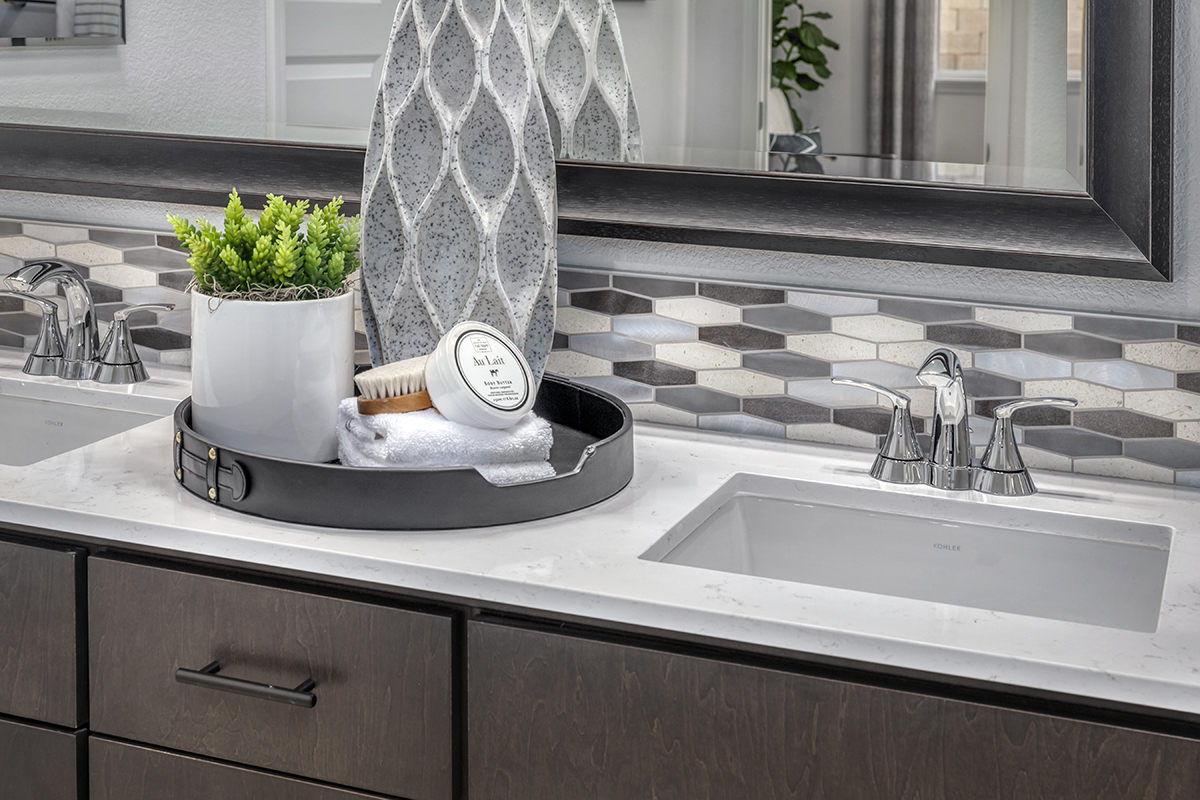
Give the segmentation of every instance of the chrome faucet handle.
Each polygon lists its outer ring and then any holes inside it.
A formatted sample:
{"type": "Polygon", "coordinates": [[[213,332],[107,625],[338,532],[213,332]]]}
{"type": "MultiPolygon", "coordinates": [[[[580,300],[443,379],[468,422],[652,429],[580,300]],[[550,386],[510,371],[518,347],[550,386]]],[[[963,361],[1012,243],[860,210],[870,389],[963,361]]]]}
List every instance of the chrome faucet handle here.
{"type": "Polygon", "coordinates": [[[127,308],[115,312],[113,322],[100,348],[100,356],[97,360],[91,378],[99,383],[110,384],[127,384],[145,381],[149,377],[146,369],[134,346],[127,322],[129,316],[140,311],[170,311],[175,308],[174,304],[145,304],[127,308]]]}
{"type": "Polygon", "coordinates": [[[1075,408],[1078,404],[1077,400],[1066,398],[1035,398],[1015,401],[996,407],[993,413],[995,420],[992,435],[974,479],[974,488],[982,493],[1011,497],[1027,496],[1036,493],[1036,488],[1021,457],[1013,432],[1012,415],[1021,409],[1039,407],[1056,407],[1075,408]]]}
{"type": "Polygon", "coordinates": [[[37,339],[22,369],[23,373],[36,376],[57,375],[60,371],[64,352],[58,315],[58,305],[48,299],[24,292],[0,290],[0,294],[17,297],[37,305],[41,313],[41,324],[37,339]]]}
{"type": "Polygon", "coordinates": [[[46,260],[27,264],[11,273],[2,280],[6,288],[18,292],[31,292],[47,281],[58,284],[63,291],[67,316],[63,347],[64,351],[57,375],[66,379],[81,380],[89,377],[97,351],[98,341],[92,296],[85,280],[75,269],[62,261],[46,260]]]}
{"type": "Polygon", "coordinates": [[[968,490],[972,487],[974,467],[971,458],[970,434],[968,423],[968,402],[964,387],[963,375],[959,359],[953,351],[943,348],[932,352],[918,370],[916,377],[918,382],[935,390],[934,414],[931,433],[930,484],[946,490],[968,490]]]}
{"type": "Polygon", "coordinates": [[[886,439],[870,471],[871,475],[881,481],[902,484],[925,484],[928,480],[928,464],[922,453],[910,412],[910,397],[880,385],[847,377],[834,377],[831,383],[871,390],[890,401],[892,405],[892,415],[886,439]]]}

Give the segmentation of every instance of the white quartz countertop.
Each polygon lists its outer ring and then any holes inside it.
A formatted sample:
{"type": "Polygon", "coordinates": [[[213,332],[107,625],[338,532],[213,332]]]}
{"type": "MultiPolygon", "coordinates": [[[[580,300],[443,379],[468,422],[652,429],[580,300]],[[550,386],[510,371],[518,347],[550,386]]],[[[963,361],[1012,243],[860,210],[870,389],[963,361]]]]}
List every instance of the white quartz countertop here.
{"type": "MultiPolygon", "coordinates": [[[[1018,500],[985,500],[973,493],[964,502],[1002,502],[1024,507],[1168,526],[1174,531],[1159,624],[1151,634],[705,570],[638,559],[668,531],[735,474],[752,473],[850,487],[881,488],[867,473],[872,454],[834,447],[755,439],[639,424],[635,433],[636,466],[632,483],[617,496],[590,508],[548,520],[494,528],[436,532],[375,532],[316,528],[267,521],[220,508],[185,492],[172,476],[172,421],[167,417],[100,442],[24,467],[0,466],[0,522],[169,551],[478,601],[816,655],[1200,715],[1200,490],[1044,472],[1035,473],[1041,494],[1018,500]]],[[[131,389],[84,386],[101,394],[100,401],[163,406],[187,394],[187,372],[157,368],[150,382],[131,389]]],[[[21,361],[0,352],[0,393],[42,397],[76,389],[54,379],[25,379],[14,371],[21,361]]],[[[926,486],[894,489],[944,498],[950,494],[926,486]]],[[[441,497],[433,502],[471,502],[441,497]]]]}

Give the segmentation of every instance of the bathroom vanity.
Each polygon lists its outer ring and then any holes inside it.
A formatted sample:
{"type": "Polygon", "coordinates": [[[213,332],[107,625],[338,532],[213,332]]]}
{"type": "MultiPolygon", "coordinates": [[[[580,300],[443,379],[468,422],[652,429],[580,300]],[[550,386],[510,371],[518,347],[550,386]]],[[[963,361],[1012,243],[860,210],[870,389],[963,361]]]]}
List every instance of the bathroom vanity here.
{"type": "MultiPolygon", "coordinates": [[[[918,487],[885,488],[868,476],[872,453],[639,425],[635,479],[624,492],[587,510],[523,525],[445,532],[366,532],[302,527],[236,514],[184,492],[171,475],[171,420],[167,417],[27,466],[0,469],[0,712],[0,797],[108,798],[460,798],[922,797],[1185,798],[1200,792],[1199,528],[1194,517],[1195,490],[1041,472],[1035,497],[1001,500],[918,487]],[[669,557],[733,497],[836,507],[846,496],[877,503],[872,511],[944,521],[933,547],[913,544],[910,563],[947,571],[973,557],[955,539],[954,524],[988,524],[1001,536],[1046,535],[1150,549],[1149,592],[1161,596],[1158,616],[1112,608],[1095,618],[1024,596],[1014,612],[1003,592],[974,608],[900,587],[845,587],[829,576],[760,577],[730,554],[723,569],[669,557]]],[[[187,391],[183,376],[158,367],[152,381],[134,390],[142,406],[187,391]]],[[[0,379],[4,395],[31,390],[10,371],[0,379]]],[[[866,573],[882,556],[865,544],[859,555],[866,573]]],[[[79,391],[39,378],[39,393],[79,391]]],[[[124,403],[112,389],[98,394],[113,407],[124,403]]],[[[1114,578],[1107,593],[1132,597],[1114,578]]],[[[1012,589],[1036,594],[1037,579],[1012,589]]]]}

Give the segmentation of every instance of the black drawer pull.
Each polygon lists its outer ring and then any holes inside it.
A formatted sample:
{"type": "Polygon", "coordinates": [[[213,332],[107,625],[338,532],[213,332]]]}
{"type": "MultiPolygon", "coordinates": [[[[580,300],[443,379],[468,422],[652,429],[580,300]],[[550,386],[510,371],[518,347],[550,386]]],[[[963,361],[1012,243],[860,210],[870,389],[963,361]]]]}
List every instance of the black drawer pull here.
{"type": "Polygon", "coordinates": [[[317,699],[311,690],[315,688],[315,683],[310,677],[294,689],[286,689],[270,685],[217,675],[221,667],[217,660],[197,671],[178,667],[175,673],[175,681],[188,685],[198,686],[307,708],[314,708],[317,699]]]}

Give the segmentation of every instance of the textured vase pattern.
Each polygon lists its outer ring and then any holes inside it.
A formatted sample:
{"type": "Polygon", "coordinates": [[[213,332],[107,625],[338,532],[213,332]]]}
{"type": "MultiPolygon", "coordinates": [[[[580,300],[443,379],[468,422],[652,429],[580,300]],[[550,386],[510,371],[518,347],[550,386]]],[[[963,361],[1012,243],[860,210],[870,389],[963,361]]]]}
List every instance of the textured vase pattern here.
{"type": "Polygon", "coordinates": [[[483,321],[506,333],[521,349],[539,381],[552,346],[556,299],[556,197],[554,152],[530,50],[523,0],[404,0],[397,11],[367,147],[363,195],[363,313],[373,364],[379,365],[431,353],[446,330],[465,320],[483,321]]]}
{"type": "Polygon", "coordinates": [[[642,158],[640,125],[614,6],[612,0],[526,0],[530,19],[529,30],[556,153],[561,158],[602,161],[640,162],[642,158]]]}

